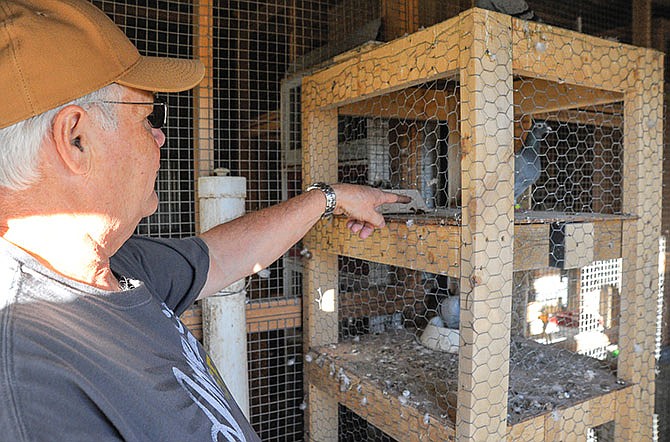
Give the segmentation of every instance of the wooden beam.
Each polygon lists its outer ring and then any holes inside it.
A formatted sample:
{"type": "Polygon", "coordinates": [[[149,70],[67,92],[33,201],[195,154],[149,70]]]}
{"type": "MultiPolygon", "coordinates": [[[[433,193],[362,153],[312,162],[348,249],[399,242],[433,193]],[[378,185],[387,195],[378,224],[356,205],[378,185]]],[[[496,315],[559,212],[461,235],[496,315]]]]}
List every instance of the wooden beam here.
{"type": "Polygon", "coordinates": [[[514,246],[514,271],[529,270],[534,269],[545,268],[549,266],[550,234],[550,224],[528,224],[526,225],[515,225],[514,246]]]}
{"type": "Polygon", "coordinates": [[[247,333],[302,327],[302,305],[300,299],[279,299],[261,302],[254,302],[247,304],[246,309],[247,333]]]}
{"type": "Polygon", "coordinates": [[[461,151],[462,213],[460,271],[460,336],[456,440],[503,440],[507,433],[506,423],[509,376],[509,363],[513,274],[514,205],[513,196],[513,167],[499,167],[500,158],[512,158],[514,153],[512,40],[510,16],[472,8],[460,16],[461,30],[459,62],[460,67],[461,115],[460,121],[461,151]],[[497,164],[494,169],[485,164],[497,164]]]}
{"type": "Polygon", "coordinates": [[[595,112],[581,109],[579,110],[564,110],[547,113],[539,113],[532,115],[537,119],[560,122],[570,123],[600,127],[623,128],[623,116],[601,112],[595,112]]]}
{"type": "MultiPolygon", "coordinates": [[[[305,262],[305,280],[304,296],[308,301],[305,307],[305,348],[337,342],[338,333],[337,306],[338,274],[337,257],[323,252],[324,243],[314,233],[327,221],[321,221],[304,239],[304,244],[312,253],[312,258],[305,262]]],[[[308,94],[303,96],[303,109],[313,109],[303,111],[303,184],[320,181],[329,182],[337,182],[337,168],[332,166],[337,163],[337,114],[335,109],[318,111],[304,103],[314,98],[308,94]]]]}
{"type": "Polygon", "coordinates": [[[361,101],[343,105],[338,110],[339,115],[362,116],[385,118],[396,118],[406,120],[436,120],[447,121],[449,114],[455,112],[457,101],[454,87],[450,87],[449,91],[421,88],[410,88],[361,101]]]}
{"type": "MultiPolygon", "coordinates": [[[[561,409],[544,417],[544,429],[545,439],[539,439],[548,442],[555,442],[573,440],[582,440],[586,437],[588,430],[611,421],[615,419],[617,406],[624,400],[626,396],[632,394],[631,387],[625,388],[605,394],[565,409],[561,409]]],[[[642,440],[634,438],[629,440],[642,440]]]]}
{"type": "MultiPolygon", "coordinates": [[[[386,220],[387,227],[374,233],[371,237],[364,241],[360,241],[346,227],[346,219],[336,216],[332,221],[321,223],[314,229],[315,240],[330,253],[354,258],[455,277],[459,277],[461,271],[458,263],[461,258],[460,249],[460,226],[448,223],[441,223],[438,218],[431,221],[423,220],[419,217],[392,218],[388,216],[386,220]]],[[[590,223],[594,226],[593,241],[593,260],[617,259],[622,257],[622,226],[635,221],[631,219],[615,219],[592,217],[582,218],[564,218],[557,213],[543,221],[539,216],[529,223],[521,222],[514,226],[514,271],[541,269],[549,266],[550,240],[550,225],[555,222],[590,223]]]]}
{"type": "Polygon", "coordinates": [[[508,426],[507,441],[511,442],[524,441],[542,442],[545,441],[545,426],[546,416],[537,416],[537,417],[524,421],[518,423],[512,426],[508,426]]]}
{"type": "MultiPolygon", "coordinates": [[[[305,79],[303,91],[314,90],[313,95],[319,95],[317,91],[329,91],[314,102],[317,107],[338,106],[385,94],[435,79],[452,77],[459,66],[459,45],[453,43],[458,41],[461,20],[459,16],[384,45],[316,73],[305,79]],[[380,68],[379,60],[385,60],[380,68]]],[[[629,84],[628,72],[634,68],[636,62],[627,56],[632,47],[586,35],[541,24],[512,19],[513,35],[513,68],[515,74],[579,86],[622,93],[629,84]]],[[[615,96],[603,95],[593,94],[595,100],[600,95],[605,100],[614,100],[615,96]]],[[[564,86],[562,92],[569,91],[570,87],[564,86]]],[[[490,18],[496,13],[488,11],[490,18]]],[[[488,12],[475,9],[484,15],[488,12]]],[[[482,54],[478,54],[476,58],[481,59],[482,54]]]]}
{"type": "Polygon", "coordinates": [[[513,35],[513,73],[527,77],[539,78],[559,83],[563,83],[623,93],[629,88],[632,80],[629,74],[636,69],[637,61],[634,47],[543,24],[512,19],[513,35]]]}
{"type": "Polygon", "coordinates": [[[559,83],[537,78],[530,79],[516,80],[514,86],[515,118],[524,115],[530,115],[576,109],[589,108],[600,105],[623,101],[623,93],[564,83],[559,83]]]}
{"type": "MultiPolygon", "coordinates": [[[[214,75],[213,71],[214,61],[213,0],[198,0],[195,6],[197,21],[195,25],[195,52],[205,67],[205,76],[198,86],[194,90],[193,96],[194,104],[194,180],[197,196],[199,176],[210,176],[214,168],[214,105],[213,100],[214,90],[214,75]]],[[[199,219],[199,198],[195,199],[195,214],[196,232],[200,232],[199,219]]]]}
{"type": "Polygon", "coordinates": [[[632,0],[632,41],[634,45],[648,48],[652,46],[652,0],[632,0]]]}
{"type": "Polygon", "coordinates": [[[623,212],[636,214],[640,217],[635,221],[624,226],[622,246],[623,257],[618,375],[634,386],[626,406],[617,407],[616,440],[651,440],[653,436],[653,425],[655,381],[655,344],[657,309],[659,297],[659,241],[661,234],[662,160],[663,156],[663,55],[651,50],[636,49],[636,67],[629,74],[634,81],[624,98],[624,124],[626,129],[624,135],[623,212]]]}
{"type": "Polygon", "coordinates": [[[622,257],[622,234],[624,224],[634,222],[631,220],[624,221],[622,220],[612,220],[608,221],[601,221],[594,223],[594,236],[595,240],[594,247],[594,260],[599,261],[615,259],[622,257]]]}
{"type": "MultiPolygon", "coordinates": [[[[597,111],[604,105],[621,102],[624,94],[598,89],[587,88],[582,86],[557,83],[539,79],[525,79],[514,81],[514,111],[516,120],[528,116],[554,114],[554,118],[573,118],[576,122],[587,121],[591,124],[613,126],[622,123],[622,119],[597,111]]],[[[451,85],[445,90],[413,87],[341,106],[338,110],[340,115],[365,116],[384,118],[398,118],[410,120],[434,120],[447,121],[455,113],[458,103],[455,86],[451,85]]]]}
{"type": "Polygon", "coordinates": [[[421,30],[407,37],[383,45],[305,78],[302,92],[314,96],[313,105],[317,107],[336,107],[371,97],[382,95],[439,78],[446,78],[454,75],[458,68],[459,46],[453,42],[458,42],[458,18],[453,18],[435,26],[421,30]]]}
{"type": "MultiPolygon", "coordinates": [[[[307,352],[313,346],[336,343],[338,339],[338,257],[324,251],[322,246],[316,238],[313,229],[303,238],[303,244],[312,252],[312,257],[305,262],[303,282],[303,298],[305,303],[303,310],[303,323],[304,351],[307,352]]],[[[338,141],[337,109],[318,109],[313,102],[319,97],[313,93],[303,91],[302,97],[303,159],[303,184],[319,181],[337,182],[337,165],[338,141]]],[[[306,431],[312,439],[327,442],[337,442],[338,405],[335,400],[319,393],[312,383],[310,377],[306,374],[306,382],[309,393],[307,411],[305,421],[306,431]]]]}
{"type": "Polygon", "coordinates": [[[330,221],[321,223],[315,227],[314,233],[316,242],[334,255],[343,255],[402,267],[414,270],[421,270],[438,274],[444,274],[457,277],[460,273],[459,266],[460,228],[452,225],[424,225],[407,222],[387,221],[387,227],[377,231],[368,239],[361,241],[346,228],[346,218],[336,217],[330,221]]]}

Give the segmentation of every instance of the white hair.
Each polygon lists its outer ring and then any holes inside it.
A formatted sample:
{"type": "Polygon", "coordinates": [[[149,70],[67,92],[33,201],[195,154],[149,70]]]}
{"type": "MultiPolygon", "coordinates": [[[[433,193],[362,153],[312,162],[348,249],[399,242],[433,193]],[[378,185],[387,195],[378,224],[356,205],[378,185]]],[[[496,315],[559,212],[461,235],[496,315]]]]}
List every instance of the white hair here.
{"type": "Polygon", "coordinates": [[[96,91],[58,107],[14,124],[5,128],[0,129],[0,186],[13,190],[22,190],[27,188],[39,179],[38,162],[40,148],[45,138],[51,134],[53,119],[61,109],[69,105],[78,105],[97,115],[99,123],[103,129],[112,130],[118,126],[117,113],[112,105],[100,101],[120,101],[124,89],[118,84],[111,84],[96,91]]]}

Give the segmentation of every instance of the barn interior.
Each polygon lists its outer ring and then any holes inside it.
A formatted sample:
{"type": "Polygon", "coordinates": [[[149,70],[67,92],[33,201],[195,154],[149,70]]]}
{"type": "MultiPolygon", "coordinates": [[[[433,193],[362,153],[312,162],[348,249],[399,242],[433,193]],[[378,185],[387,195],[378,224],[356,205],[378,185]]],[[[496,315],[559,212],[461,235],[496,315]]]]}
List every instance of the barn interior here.
{"type": "MultiPolygon", "coordinates": [[[[191,92],[164,95],[171,109],[157,185],[160,209],[137,227],[141,235],[184,238],[201,232],[200,178],[225,175],[246,177],[245,211],[256,211],[300,193],[312,181],[347,182],[413,192],[418,206],[386,208],[387,227],[363,242],[348,234],[343,217],[324,220],[284,257],[244,282],[246,319],[249,419],[263,441],[542,440],[670,440],[670,322],[665,277],[665,240],[670,224],[670,211],[664,205],[670,166],[664,158],[668,137],[666,112],[668,69],[663,57],[670,34],[670,2],[663,0],[607,1],[527,2],[404,0],[157,1],[91,0],[123,28],[143,54],[201,58],[208,69],[203,83],[191,92]]],[[[207,306],[197,304],[181,318],[200,339],[208,340],[207,306]]]]}

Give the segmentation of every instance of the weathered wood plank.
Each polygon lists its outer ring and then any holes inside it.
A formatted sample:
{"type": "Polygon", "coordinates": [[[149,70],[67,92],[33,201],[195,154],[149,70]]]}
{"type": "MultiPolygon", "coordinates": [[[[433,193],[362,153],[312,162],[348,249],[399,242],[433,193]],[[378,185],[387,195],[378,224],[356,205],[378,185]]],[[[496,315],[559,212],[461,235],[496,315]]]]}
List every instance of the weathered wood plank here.
{"type": "Polygon", "coordinates": [[[460,49],[458,43],[458,17],[414,33],[404,38],[399,39],[325,69],[305,78],[302,89],[304,93],[315,97],[311,105],[318,107],[338,106],[375,96],[379,96],[438,78],[445,78],[455,73],[458,69],[458,60],[460,49]],[[379,66],[382,59],[384,65],[379,66]]]}
{"type": "Polygon", "coordinates": [[[549,263],[550,237],[550,224],[528,224],[526,225],[515,225],[514,254],[514,271],[537,269],[548,267],[549,263]]]}
{"type": "Polygon", "coordinates": [[[629,74],[636,69],[637,58],[634,47],[543,24],[512,19],[513,35],[513,64],[515,74],[558,82],[624,93],[630,86],[632,80],[629,74]]]}
{"type": "Polygon", "coordinates": [[[458,404],[456,418],[456,440],[504,440],[507,430],[503,416],[507,416],[512,293],[513,289],[513,246],[514,228],[513,167],[489,167],[514,156],[513,107],[513,83],[511,17],[474,9],[461,15],[460,90],[463,98],[460,108],[462,206],[460,295],[461,299],[460,322],[460,340],[468,344],[459,348],[458,404]]]}
{"type": "Polygon", "coordinates": [[[363,242],[346,228],[346,218],[336,217],[329,221],[323,222],[316,226],[314,230],[316,243],[331,253],[412,269],[459,277],[460,241],[459,227],[448,225],[443,226],[414,224],[405,222],[387,222],[387,227],[375,232],[363,242]]]}
{"type": "Polygon", "coordinates": [[[247,304],[246,313],[247,329],[248,333],[299,327],[302,325],[302,304],[300,299],[278,299],[260,303],[247,304]]]}

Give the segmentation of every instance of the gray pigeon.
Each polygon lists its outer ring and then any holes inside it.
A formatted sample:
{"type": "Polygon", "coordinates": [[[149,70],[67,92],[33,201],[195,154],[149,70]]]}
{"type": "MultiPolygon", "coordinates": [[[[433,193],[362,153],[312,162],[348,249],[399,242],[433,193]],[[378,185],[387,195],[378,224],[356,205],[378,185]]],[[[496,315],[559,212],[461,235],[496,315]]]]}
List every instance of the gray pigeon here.
{"type": "Polygon", "coordinates": [[[439,306],[439,315],[447,328],[458,329],[460,324],[460,297],[457,295],[449,295],[441,300],[439,306]]]}
{"type": "Polygon", "coordinates": [[[519,152],[515,154],[514,195],[514,201],[516,206],[518,198],[532,185],[536,182],[540,175],[541,167],[541,160],[539,154],[540,145],[548,133],[552,132],[552,128],[545,122],[539,121],[534,123],[532,128],[523,141],[523,145],[519,152]]]}
{"type": "Polygon", "coordinates": [[[477,0],[476,6],[485,9],[509,15],[525,20],[532,20],[536,19],[534,11],[530,9],[526,1],[522,0],[477,0]]]}

